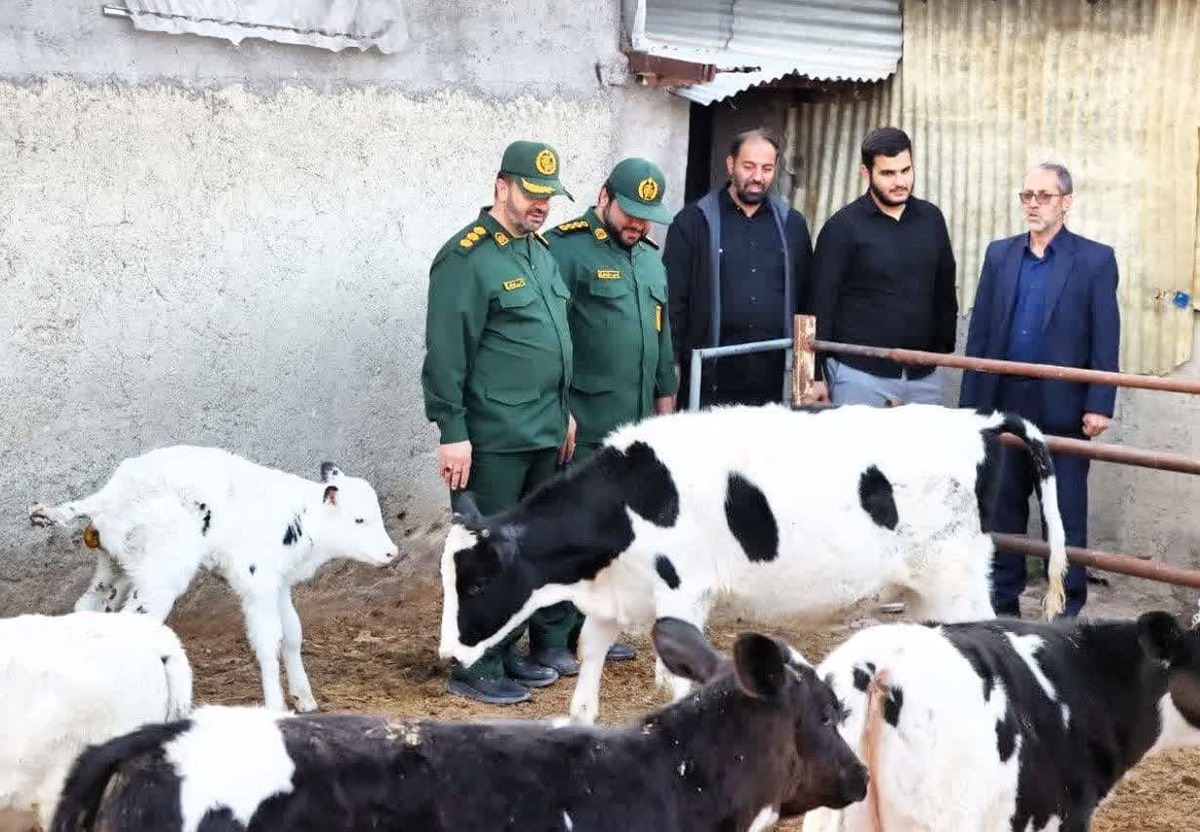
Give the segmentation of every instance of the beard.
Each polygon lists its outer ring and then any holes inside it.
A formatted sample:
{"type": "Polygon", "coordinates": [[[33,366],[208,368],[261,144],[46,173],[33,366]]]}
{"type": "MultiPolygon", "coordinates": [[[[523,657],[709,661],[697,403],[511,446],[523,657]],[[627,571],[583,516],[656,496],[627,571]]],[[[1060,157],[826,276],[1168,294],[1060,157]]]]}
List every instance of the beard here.
{"type": "Polygon", "coordinates": [[[911,195],[911,189],[908,190],[903,198],[899,199],[890,196],[880,189],[876,187],[875,183],[872,181],[869,186],[871,192],[880,203],[893,207],[905,205],[911,195]]]}
{"type": "Polygon", "coordinates": [[[755,182],[753,183],[749,180],[740,180],[733,178],[733,185],[739,201],[744,204],[748,205],[761,203],[766,197],[768,186],[767,184],[755,182]],[[758,189],[754,191],[747,190],[752,187],[758,189]]]}
{"type": "Polygon", "coordinates": [[[642,239],[643,235],[640,230],[633,228],[624,228],[614,224],[608,217],[604,217],[604,224],[610,238],[615,241],[624,248],[629,249],[633,247],[642,239]]]}

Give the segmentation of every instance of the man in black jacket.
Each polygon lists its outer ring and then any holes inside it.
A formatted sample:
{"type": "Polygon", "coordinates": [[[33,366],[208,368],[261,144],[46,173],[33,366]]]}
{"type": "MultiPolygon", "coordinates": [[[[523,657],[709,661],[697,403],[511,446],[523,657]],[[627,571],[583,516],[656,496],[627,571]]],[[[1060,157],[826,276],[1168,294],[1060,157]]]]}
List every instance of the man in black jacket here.
{"type": "MultiPolygon", "coordinates": [[[[771,192],[780,143],[772,134],[759,128],[734,137],[726,161],[728,182],[679,212],[668,229],[663,257],[669,284],[669,312],[677,366],[681,375],[680,397],[687,397],[692,350],[699,348],[770,340],[792,335],[792,315],[806,308],[812,245],[806,219],[771,192]]],[[[704,362],[701,391],[702,405],[781,402],[785,383],[785,353],[781,351],[720,358],[704,362]]]]}
{"type": "MultiPolygon", "coordinates": [[[[860,170],[868,192],[833,215],[820,231],[814,258],[813,306],[817,317],[817,339],[848,343],[949,353],[955,349],[957,306],[955,283],[956,265],[945,220],[935,204],[911,196],[914,181],[911,142],[903,131],[890,127],[872,131],[862,141],[860,170]]],[[[836,404],[941,403],[940,374],[932,366],[904,365],[885,359],[846,355],[823,356],[826,382],[817,384],[817,395],[826,394],[836,404]]]]}

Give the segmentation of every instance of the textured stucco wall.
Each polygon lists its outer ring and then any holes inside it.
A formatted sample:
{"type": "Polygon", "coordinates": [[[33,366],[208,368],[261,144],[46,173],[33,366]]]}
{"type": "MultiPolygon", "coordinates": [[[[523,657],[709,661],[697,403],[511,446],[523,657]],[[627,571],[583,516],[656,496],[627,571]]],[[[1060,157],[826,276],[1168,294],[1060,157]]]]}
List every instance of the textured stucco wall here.
{"type": "Polygon", "coordinates": [[[312,478],[321,459],[331,459],[376,483],[393,536],[416,555],[430,550],[447,499],[432,471],[435,434],[424,418],[419,383],[427,271],[435,250],[491,198],[491,181],[505,143],[521,136],[553,142],[563,154],[563,178],[580,201],[555,205],[554,223],[589,205],[609,166],[625,154],[647,155],[663,163],[679,203],[686,155],[687,107],[664,92],[623,86],[616,11],[609,3],[509,5],[503,17],[464,0],[415,4],[409,19],[413,50],[390,58],[246,41],[241,48],[193,37],[135,34],[125,21],[101,18],[91,4],[64,12],[37,0],[0,11],[0,387],[8,399],[0,412],[0,462],[8,483],[0,492],[0,613],[61,609],[72,601],[89,569],[85,554],[68,534],[29,528],[24,510],[33,499],[62,500],[94,491],[122,458],[171,442],[213,444],[312,478]],[[521,34],[529,19],[545,24],[536,34],[521,34]]]}

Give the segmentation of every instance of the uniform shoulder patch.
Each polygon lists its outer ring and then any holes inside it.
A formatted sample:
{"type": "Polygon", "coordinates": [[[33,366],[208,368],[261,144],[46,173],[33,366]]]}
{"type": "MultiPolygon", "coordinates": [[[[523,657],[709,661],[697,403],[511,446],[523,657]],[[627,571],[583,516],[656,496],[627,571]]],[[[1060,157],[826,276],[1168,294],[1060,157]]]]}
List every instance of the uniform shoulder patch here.
{"type": "Polygon", "coordinates": [[[587,230],[591,227],[586,219],[578,219],[560,224],[557,228],[558,231],[564,233],[572,233],[587,230]]]}

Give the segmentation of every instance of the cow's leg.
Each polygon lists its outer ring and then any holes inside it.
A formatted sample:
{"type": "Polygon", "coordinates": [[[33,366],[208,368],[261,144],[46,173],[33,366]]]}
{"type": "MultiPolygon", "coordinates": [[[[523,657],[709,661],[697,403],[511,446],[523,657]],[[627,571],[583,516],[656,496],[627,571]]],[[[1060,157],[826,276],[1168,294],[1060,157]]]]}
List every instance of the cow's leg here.
{"type": "Polygon", "coordinates": [[[978,532],[968,537],[951,538],[933,549],[931,555],[925,562],[929,565],[914,576],[909,588],[918,596],[912,615],[918,619],[946,623],[983,620],[995,618],[991,604],[990,577],[993,547],[990,536],[978,532]]]}
{"type": "Polygon", "coordinates": [[[301,657],[302,631],[301,623],[290,594],[290,587],[285,585],[281,588],[279,596],[279,611],[282,627],[282,654],[287,676],[288,692],[298,712],[306,713],[318,710],[318,705],[314,697],[301,657]]]}
{"type": "Polygon", "coordinates": [[[283,633],[278,589],[271,593],[257,591],[243,595],[242,602],[248,640],[255,655],[260,669],[265,707],[275,710],[286,710],[280,678],[279,654],[283,633]]]}
{"type": "Polygon", "coordinates": [[[110,612],[120,609],[124,602],[128,586],[128,578],[121,566],[105,551],[97,550],[96,566],[88,587],[75,603],[74,611],[101,611],[110,612]]]}
{"type": "Polygon", "coordinates": [[[580,669],[570,707],[571,721],[578,724],[592,724],[597,720],[601,677],[608,649],[617,641],[620,630],[618,622],[612,619],[605,619],[595,615],[588,615],[584,621],[579,640],[580,669]]]}

